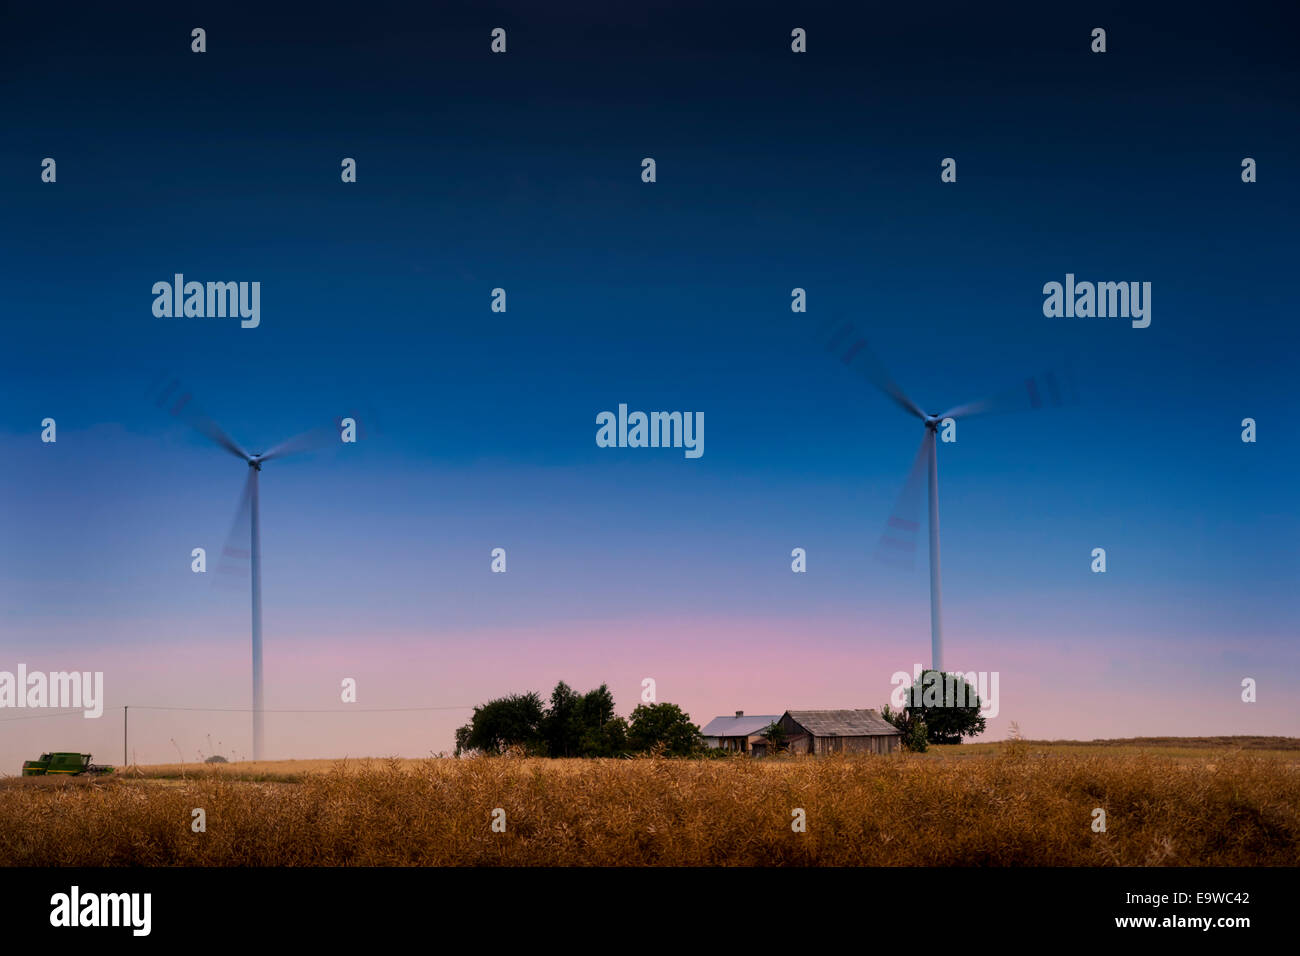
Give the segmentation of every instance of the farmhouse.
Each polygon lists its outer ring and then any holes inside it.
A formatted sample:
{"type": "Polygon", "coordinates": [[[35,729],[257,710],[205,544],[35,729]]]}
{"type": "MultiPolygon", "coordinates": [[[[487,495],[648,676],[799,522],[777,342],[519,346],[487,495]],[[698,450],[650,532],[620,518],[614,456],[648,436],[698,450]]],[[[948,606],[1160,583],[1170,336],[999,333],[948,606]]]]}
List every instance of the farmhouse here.
{"type": "Polygon", "coordinates": [[[782,715],[778,722],[784,745],[793,754],[822,754],[838,752],[887,754],[898,752],[902,733],[886,721],[874,709],[856,710],[791,710],[782,715]]]}
{"type": "Polygon", "coordinates": [[[702,729],[701,734],[709,747],[748,753],[752,752],[756,743],[761,746],[763,730],[780,719],[779,715],[754,715],[746,716],[743,711],[736,711],[734,717],[717,716],[702,729]]]}

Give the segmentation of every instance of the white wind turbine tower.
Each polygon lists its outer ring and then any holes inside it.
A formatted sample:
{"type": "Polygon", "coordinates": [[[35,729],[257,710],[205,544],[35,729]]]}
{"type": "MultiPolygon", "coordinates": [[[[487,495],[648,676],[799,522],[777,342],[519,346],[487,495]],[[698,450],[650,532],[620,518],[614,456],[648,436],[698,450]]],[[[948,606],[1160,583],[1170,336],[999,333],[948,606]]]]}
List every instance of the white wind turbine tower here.
{"type": "Polygon", "coordinates": [[[832,321],[821,326],[818,336],[828,351],[878,388],[900,408],[923,423],[925,431],[908,479],[881,541],[882,546],[907,553],[910,558],[916,542],[908,536],[915,534],[919,523],[900,514],[915,500],[922,468],[928,473],[928,512],[932,670],[942,671],[943,643],[937,453],[937,433],[945,421],[985,414],[1038,409],[1049,406],[1059,406],[1075,401],[1072,376],[1051,371],[1026,379],[1021,383],[984,400],[962,404],[938,414],[924,412],[892,379],[863,336],[848,321],[832,321]],[[898,537],[892,532],[901,532],[905,537],[898,537]]]}
{"type": "MultiPolygon", "coordinates": [[[[277,458],[322,447],[330,441],[339,439],[341,419],[334,426],[315,429],[285,441],[260,454],[249,454],[219,426],[197,408],[190,393],[181,389],[178,380],[170,379],[156,398],[156,404],[187,423],[214,443],[246,463],[248,471],[240,504],[231,533],[232,540],[237,533],[245,512],[249,513],[249,551],[251,582],[252,678],[253,692],[253,760],[261,760],[263,755],[264,721],[261,561],[259,478],[264,463],[277,458]]],[[[227,544],[225,556],[242,556],[244,552],[227,544]]]]}

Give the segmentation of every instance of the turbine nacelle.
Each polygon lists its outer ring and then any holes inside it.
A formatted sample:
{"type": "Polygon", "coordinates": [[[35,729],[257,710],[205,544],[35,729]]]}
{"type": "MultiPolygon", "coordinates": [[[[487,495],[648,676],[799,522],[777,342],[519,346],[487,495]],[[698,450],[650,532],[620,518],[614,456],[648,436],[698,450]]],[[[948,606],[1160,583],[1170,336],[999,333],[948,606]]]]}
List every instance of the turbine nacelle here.
{"type": "MultiPolygon", "coordinates": [[[[242,498],[231,533],[233,543],[246,518],[248,522],[248,550],[227,543],[226,555],[248,555],[251,583],[251,631],[253,710],[253,755],[255,760],[262,760],[264,700],[263,696],[260,513],[258,493],[259,474],[265,461],[322,448],[339,441],[342,418],[282,441],[262,453],[250,454],[215,422],[204,414],[178,380],[163,376],[154,388],[166,384],[154,400],[160,408],[168,408],[171,415],[183,421],[217,446],[246,463],[250,470],[247,474],[242,498]]],[[[348,421],[355,427],[355,417],[349,416],[348,421]]]]}
{"type": "MultiPolygon", "coordinates": [[[[986,399],[953,407],[940,414],[924,412],[895,381],[852,322],[832,318],[820,326],[817,334],[826,349],[837,356],[840,362],[870,382],[904,412],[922,421],[926,430],[899,503],[910,501],[923,473],[928,470],[932,669],[942,671],[942,626],[939,539],[937,452],[940,426],[947,421],[996,412],[1008,412],[1063,405],[1074,400],[1072,375],[1067,370],[1064,377],[1051,370],[1040,376],[1034,376],[986,399]]],[[[906,537],[920,528],[918,520],[897,514],[890,519],[881,544],[910,553],[915,543],[906,537]]]]}

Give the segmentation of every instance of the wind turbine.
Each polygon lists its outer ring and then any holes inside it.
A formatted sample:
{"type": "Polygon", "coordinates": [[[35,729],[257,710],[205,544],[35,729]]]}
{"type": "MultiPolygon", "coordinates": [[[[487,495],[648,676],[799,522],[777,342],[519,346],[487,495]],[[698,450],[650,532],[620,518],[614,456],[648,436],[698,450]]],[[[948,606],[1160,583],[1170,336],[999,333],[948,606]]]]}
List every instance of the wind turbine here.
{"type": "MultiPolygon", "coordinates": [[[[156,398],[156,404],[188,424],[215,444],[246,463],[249,468],[231,536],[236,534],[246,509],[249,513],[249,550],[251,578],[252,677],[253,693],[253,760],[261,760],[263,755],[264,724],[261,558],[259,478],[263,465],[271,460],[321,447],[332,439],[339,440],[341,419],[332,427],[318,428],[287,440],[262,453],[249,454],[218,425],[199,410],[190,392],[182,389],[179,381],[171,378],[156,398]]],[[[225,550],[227,556],[236,552],[228,544],[225,550]]]]}
{"type": "Polygon", "coordinates": [[[916,532],[918,523],[900,514],[916,496],[922,468],[928,473],[928,512],[932,669],[942,672],[943,643],[937,453],[937,433],[946,421],[986,414],[1038,409],[1049,406],[1059,407],[1075,399],[1071,376],[1051,370],[1039,376],[1032,376],[1014,386],[983,400],[958,405],[938,414],[923,411],[890,376],[885,367],[851,322],[834,320],[820,327],[818,335],[827,350],[835,354],[841,362],[871,382],[904,411],[922,422],[925,430],[908,479],[881,541],[883,546],[911,552],[915,542],[895,537],[889,529],[907,534],[916,532]]]}

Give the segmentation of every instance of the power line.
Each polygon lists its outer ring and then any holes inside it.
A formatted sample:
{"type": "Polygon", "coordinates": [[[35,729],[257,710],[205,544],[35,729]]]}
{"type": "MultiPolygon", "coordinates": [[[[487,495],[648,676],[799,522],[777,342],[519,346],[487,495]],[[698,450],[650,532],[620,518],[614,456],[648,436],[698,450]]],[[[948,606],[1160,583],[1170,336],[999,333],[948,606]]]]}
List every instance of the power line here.
{"type": "MultiPolygon", "coordinates": [[[[336,709],[284,709],[280,710],[264,709],[262,713],[331,713],[335,714],[358,713],[378,713],[472,709],[473,705],[451,705],[447,706],[388,708],[366,708],[336,709]]],[[[202,708],[141,705],[130,705],[132,709],[182,711],[252,713],[252,708],[202,708]]]]}
{"type": "MultiPolygon", "coordinates": [[[[472,709],[474,705],[445,705],[441,706],[384,708],[316,709],[302,709],[264,710],[263,713],[308,714],[340,714],[373,713],[418,712],[472,709]]],[[[175,707],[159,705],[129,705],[130,709],[166,711],[253,713],[253,708],[215,708],[175,707]]],[[[15,717],[0,718],[0,722],[77,716],[84,715],[84,709],[61,712],[15,717]]],[[[114,711],[125,708],[121,706],[103,708],[114,711]]]]}

